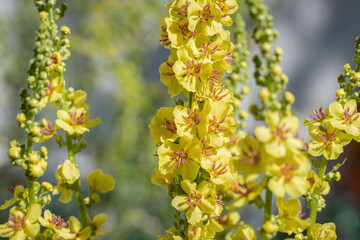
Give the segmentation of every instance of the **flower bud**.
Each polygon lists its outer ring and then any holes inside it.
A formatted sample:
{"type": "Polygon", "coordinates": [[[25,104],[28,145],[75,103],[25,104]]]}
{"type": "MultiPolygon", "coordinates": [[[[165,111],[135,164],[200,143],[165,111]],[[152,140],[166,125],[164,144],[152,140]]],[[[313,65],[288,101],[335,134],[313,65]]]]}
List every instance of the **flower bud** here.
{"type": "Polygon", "coordinates": [[[244,119],[248,119],[249,116],[247,112],[243,110],[241,110],[240,113],[239,112],[241,118],[244,119]]]}
{"type": "Polygon", "coordinates": [[[275,50],[275,54],[281,56],[283,55],[283,51],[280,47],[276,47],[275,50]]]}
{"type": "Polygon", "coordinates": [[[346,94],[343,88],[341,88],[336,91],[336,96],[340,98],[344,97],[346,94]]]}
{"type": "Polygon", "coordinates": [[[269,92],[268,88],[264,87],[259,91],[259,95],[262,100],[266,100],[270,95],[270,90],[269,92]]]}
{"type": "Polygon", "coordinates": [[[31,164],[36,164],[40,159],[39,155],[35,152],[33,152],[29,154],[29,159],[28,157],[29,162],[33,163],[31,164]]]}
{"type": "Polygon", "coordinates": [[[18,146],[18,142],[16,140],[12,140],[10,143],[10,147],[17,147],[18,146]]]}
{"type": "Polygon", "coordinates": [[[360,81],[360,72],[355,72],[353,78],[354,80],[359,81],[360,81]]]}
{"type": "Polygon", "coordinates": [[[17,114],[17,120],[19,124],[24,123],[26,121],[26,117],[24,113],[21,113],[17,114]]]}
{"type": "Polygon", "coordinates": [[[35,164],[31,164],[30,169],[30,175],[35,178],[39,178],[40,177],[44,174],[44,170],[39,163],[35,164]]]}
{"type": "Polygon", "coordinates": [[[271,49],[271,44],[266,42],[261,45],[261,49],[265,52],[269,52],[271,49]]]}
{"type": "Polygon", "coordinates": [[[31,107],[36,108],[38,105],[38,100],[37,100],[33,98],[32,100],[31,98],[30,105],[31,107]]]}
{"type": "Polygon", "coordinates": [[[9,150],[8,155],[9,153],[10,158],[15,159],[21,158],[20,157],[21,148],[19,147],[11,147],[9,150]]]}
{"type": "Polygon", "coordinates": [[[334,180],[337,181],[339,181],[341,179],[341,175],[340,172],[336,171],[338,172],[335,172],[334,176],[334,180]]]}
{"type": "Polygon", "coordinates": [[[48,182],[42,182],[42,185],[41,185],[43,189],[47,191],[48,192],[52,192],[53,191],[53,187],[52,184],[51,184],[48,182]]]}
{"type": "Polygon", "coordinates": [[[46,170],[48,164],[46,160],[42,158],[40,161],[40,164],[43,169],[46,170]]]}
{"type": "Polygon", "coordinates": [[[247,86],[243,86],[242,89],[242,93],[244,94],[248,94],[250,92],[250,88],[247,86]]]}
{"type": "Polygon", "coordinates": [[[35,136],[40,136],[41,132],[41,128],[38,126],[33,126],[31,129],[31,133],[35,136]]]}
{"type": "Polygon", "coordinates": [[[351,70],[351,68],[349,64],[346,64],[343,66],[343,70],[346,72],[350,70],[351,70]]]}
{"type": "Polygon", "coordinates": [[[71,33],[70,28],[66,26],[62,26],[60,31],[62,31],[60,32],[64,35],[69,35],[71,33]]]}
{"type": "Polygon", "coordinates": [[[47,12],[43,11],[41,12],[40,13],[40,19],[43,19],[41,20],[46,19],[47,19],[49,14],[47,12]]]}
{"type": "Polygon", "coordinates": [[[277,75],[281,74],[282,73],[282,69],[281,66],[277,65],[275,65],[272,70],[273,73],[277,75]]]}
{"type": "Polygon", "coordinates": [[[288,78],[286,74],[281,74],[281,76],[280,77],[282,82],[286,84],[288,83],[288,78]]]}
{"type": "Polygon", "coordinates": [[[44,146],[43,145],[40,149],[41,152],[44,157],[47,156],[48,152],[47,153],[47,148],[44,146]]]}
{"type": "Polygon", "coordinates": [[[98,203],[100,201],[100,197],[97,193],[93,193],[91,196],[91,202],[96,203],[98,203]]]}
{"type": "Polygon", "coordinates": [[[290,92],[288,91],[286,91],[285,94],[285,100],[291,104],[294,103],[295,99],[294,95],[290,92]]]}
{"type": "Polygon", "coordinates": [[[279,226],[275,224],[270,222],[271,221],[267,221],[263,226],[263,230],[264,229],[266,233],[273,233],[277,232],[279,227],[277,227],[279,226]]]}

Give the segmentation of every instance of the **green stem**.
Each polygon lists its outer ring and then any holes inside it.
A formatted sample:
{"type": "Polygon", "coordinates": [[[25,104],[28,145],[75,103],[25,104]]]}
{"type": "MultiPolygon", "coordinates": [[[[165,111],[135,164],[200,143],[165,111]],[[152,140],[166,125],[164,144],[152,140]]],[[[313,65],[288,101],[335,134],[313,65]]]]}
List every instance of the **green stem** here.
{"type": "MultiPolygon", "coordinates": [[[[80,182],[78,179],[72,186],[75,193],[75,195],[79,211],[81,226],[82,229],[86,227],[88,225],[87,222],[87,218],[85,204],[84,206],[83,200],[80,189],[80,182]]],[[[74,145],[73,147],[72,137],[68,134],[66,134],[66,140],[68,152],[68,158],[73,164],[77,165],[75,160],[74,145]]]]}
{"type": "Polygon", "coordinates": [[[192,109],[193,93],[194,92],[189,92],[189,108],[192,109]]]}
{"type": "MultiPolygon", "coordinates": [[[[307,232],[307,236],[309,240],[313,239],[312,238],[311,235],[311,231],[313,226],[316,222],[317,213],[318,203],[318,199],[320,199],[321,195],[321,186],[314,190],[314,191],[312,195],[311,206],[310,214],[311,224],[307,232]]],[[[318,176],[321,180],[323,180],[326,170],[328,160],[323,157],[320,161],[320,166],[318,176]]]]}
{"type": "MultiPolygon", "coordinates": [[[[27,176],[27,185],[29,197],[30,205],[35,203],[35,197],[34,184],[34,180],[29,176],[27,176]]],[[[31,137],[28,136],[27,141],[27,147],[26,152],[28,156],[32,151],[32,145],[33,143],[31,137]]],[[[33,115],[32,116],[31,114],[30,119],[33,120],[33,115]]]]}
{"type": "MultiPolygon", "coordinates": [[[[268,221],[270,221],[272,213],[272,193],[268,187],[266,187],[266,197],[265,201],[264,218],[264,224],[268,221]]],[[[264,234],[262,238],[264,240],[268,240],[271,238],[269,238],[264,234]]]]}
{"type": "Polygon", "coordinates": [[[35,203],[35,198],[34,183],[28,176],[27,179],[27,185],[29,197],[30,203],[30,205],[35,203]]]}

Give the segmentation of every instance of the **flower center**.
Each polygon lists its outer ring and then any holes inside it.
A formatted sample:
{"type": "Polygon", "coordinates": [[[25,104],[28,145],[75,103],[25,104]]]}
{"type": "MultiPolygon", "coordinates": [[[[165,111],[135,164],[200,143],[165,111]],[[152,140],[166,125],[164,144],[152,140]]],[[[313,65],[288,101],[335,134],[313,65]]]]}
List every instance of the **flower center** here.
{"type": "Polygon", "coordinates": [[[203,146],[202,150],[202,154],[206,156],[209,156],[214,155],[215,148],[214,150],[214,148],[210,146],[206,146],[206,142],[205,137],[201,142],[203,146]]]}
{"type": "Polygon", "coordinates": [[[186,73],[187,75],[191,75],[197,77],[199,77],[199,75],[202,65],[202,63],[196,63],[194,59],[190,60],[188,60],[186,64],[186,73]]]}
{"type": "Polygon", "coordinates": [[[223,164],[225,165],[221,164],[223,163],[217,164],[214,162],[212,166],[211,172],[210,172],[213,177],[216,178],[226,173],[227,171],[227,164],[223,164]]]}
{"type": "Polygon", "coordinates": [[[8,227],[17,231],[24,229],[26,226],[26,219],[25,215],[21,216],[19,216],[15,219],[11,214],[9,217],[9,220],[8,227]]]}
{"type": "Polygon", "coordinates": [[[85,120],[85,115],[83,111],[80,115],[81,116],[77,116],[77,113],[75,112],[73,113],[69,113],[70,119],[70,125],[79,125],[83,124],[85,120]]]}
{"type": "Polygon", "coordinates": [[[285,140],[287,139],[287,135],[290,131],[290,129],[286,128],[286,125],[285,124],[281,125],[283,126],[277,125],[276,126],[272,131],[273,136],[277,139],[276,140],[280,141],[281,140],[285,140]]]}
{"type": "Polygon", "coordinates": [[[224,80],[220,79],[218,75],[222,73],[221,71],[217,71],[215,68],[214,70],[212,70],[211,74],[210,74],[208,79],[210,83],[211,84],[215,86],[216,85],[220,85],[223,81],[224,80]]]}
{"type": "Polygon", "coordinates": [[[347,124],[348,125],[353,124],[351,123],[355,121],[359,118],[359,114],[355,114],[357,113],[357,109],[353,109],[355,110],[351,113],[350,114],[350,109],[349,106],[343,114],[343,122],[347,124]]]}
{"type": "Polygon", "coordinates": [[[326,145],[331,145],[336,139],[335,134],[336,136],[336,129],[331,132],[328,132],[328,131],[325,127],[324,134],[318,134],[318,135],[322,140],[322,142],[326,145]]]}
{"type": "Polygon", "coordinates": [[[212,47],[211,42],[208,42],[203,44],[201,49],[200,50],[204,55],[205,57],[209,57],[211,55],[215,53],[218,48],[218,45],[213,46],[212,47]]]}
{"type": "Polygon", "coordinates": [[[251,188],[245,183],[243,184],[238,181],[234,181],[236,182],[231,183],[230,187],[231,191],[235,193],[235,194],[239,194],[240,196],[245,197],[249,195],[253,190],[253,188],[251,188]]]}
{"type": "Polygon", "coordinates": [[[290,181],[293,177],[293,171],[296,169],[297,165],[295,164],[290,165],[289,163],[285,163],[280,170],[280,174],[286,181],[290,181]]]}
{"type": "Polygon", "coordinates": [[[162,126],[163,127],[169,131],[173,133],[176,133],[177,129],[176,125],[175,125],[174,121],[171,121],[165,118],[164,121],[165,121],[162,126]]]}
{"type": "Polygon", "coordinates": [[[192,127],[199,124],[201,119],[201,116],[199,112],[198,113],[198,109],[194,109],[192,112],[189,108],[187,112],[188,116],[186,117],[183,116],[184,120],[192,127]]]}
{"type": "Polygon", "coordinates": [[[326,116],[323,109],[322,108],[321,106],[318,111],[315,107],[313,111],[314,115],[312,115],[309,111],[309,115],[312,120],[318,122],[320,122],[326,118],[326,116]]]}
{"type": "Polygon", "coordinates": [[[210,96],[210,98],[214,101],[219,101],[225,97],[230,92],[226,91],[227,92],[223,93],[224,91],[224,87],[220,87],[222,88],[214,89],[212,92],[210,96]]]}
{"type": "Polygon", "coordinates": [[[250,146],[248,147],[248,151],[242,150],[243,156],[244,157],[240,159],[241,162],[249,164],[252,166],[253,166],[260,162],[261,158],[261,153],[258,151],[254,149],[250,146]]]}
{"type": "Polygon", "coordinates": [[[176,162],[174,166],[174,168],[178,168],[180,164],[186,164],[188,156],[186,152],[182,149],[174,152],[174,156],[170,158],[171,160],[176,162]]]}
{"type": "Polygon", "coordinates": [[[224,124],[225,118],[219,121],[217,121],[217,119],[215,115],[214,114],[213,118],[210,118],[209,123],[209,130],[216,134],[218,134],[218,133],[226,131],[227,129],[224,128],[220,126],[223,122],[224,124]]]}
{"type": "Polygon", "coordinates": [[[204,6],[203,9],[199,11],[199,17],[200,21],[202,21],[204,23],[208,22],[210,18],[211,19],[215,17],[214,16],[211,12],[210,9],[211,8],[210,4],[208,4],[204,6]]]}
{"type": "Polygon", "coordinates": [[[52,214],[51,223],[56,227],[60,228],[65,227],[67,226],[67,222],[63,222],[65,221],[59,216],[54,215],[56,214],[52,214]]]}
{"type": "Polygon", "coordinates": [[[55,128],[54,127],[50,122],[51,121],[47,120],[47,125],[46,127],[41,129],[41,134],[44,135],[50,135],[54,132],[55,128]]]}
{"type": "Polygon", "coordinates": [[[201,204],[202,196],[202,195],[195,190],[193,190],[192,193],[188,194],[188,204],[189,206],[193,206],[195,207],[200,205],[201,204]]]}
{"type": "Polygon", "coordinates": [[[182,25],[180,24],[178,24],[178,27],[182,34],[184,39],[189,39],[195,35],[196,35],[197,32],[196,31],[192,32],[188,29],[188,23],[186,23],[182,25]]]}
{"type": "Polygon", "coordinates": [[[16,187],[20,185],[23,186],[24,185],[22,181],[18,181],[20,182],[15,183],[15,187],[10,186],[8,187],[8,191],[12,194],[14,194],[16,187]]]}

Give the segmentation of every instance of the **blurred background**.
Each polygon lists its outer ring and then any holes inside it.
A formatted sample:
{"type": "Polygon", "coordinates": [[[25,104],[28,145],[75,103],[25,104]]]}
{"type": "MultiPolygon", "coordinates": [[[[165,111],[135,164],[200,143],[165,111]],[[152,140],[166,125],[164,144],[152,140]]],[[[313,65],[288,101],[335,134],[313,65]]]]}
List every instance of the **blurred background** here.
{"type": "MultiPolygon", "coordinates": [[[[109,219],[105,228],[113,231],[102,239],[154,239],[172,226],[171,217],[174,211],[171,207],[166,188],[152,185],[150,179],[156,162],[154,145],[150,137],[148,125],[160,106],[173,106],[173,100],[169,98],[166,87],[160,83],[158,69],[161,63],[167,59],[169,51],[161,47],[158,41],[159,18],[167,14],[164,6],[169,0],[80,0],[67,2],[69,9],[59,24],[69,26],[72,32],[70,36],[72,56],[67,62],[66,85],[85,90],[88,94],[91,118],[101,117],[102,123],[84,136],[90,146],[76,156],[84,182],[88,173],[99,167],[116,178],[116,189],[103,197],[103,201],[90,213],[107,212],[109,219]]],[[[270,5],[270,13],[275,17],[275,26],[281,33],[276,45],[284,49],[283,70],[290,78],[288,90],[295,94],[294,112],[303,120],[314,107],[326,106],[333,101],[338,87],[336,79],[345,63],[352,63],[354,39],[360,34],[360,1],[298,0],[275,0],[266,2],[270,5]]],[[[7,188],[20,180],[25,180],[19,168],[11,167],[7,155],[10,139],[24,140],[24,133],[17,128],[16,115],[19,110],[19,89],[26,86],[28,63],[32,56],[34,33],[38,25],[38,15],[32,1],[0,0],[0,162],[0,203],[11,197],[7,188]]],[[[342,180],[332,184],[332,191],[327,197],[327,207],[319,216],[319,222],[336,222],[338,239],[355,240],[360,236],[360,144],[352,143],[340,159],[348,157],[348,161],[342,170],[342,180]]],[[[49,150],[49,169],[40,181],[56,182],[54,175],[57,165],[67,158],[65,150],[58,148],[53,139],[45,143],[49,150]]],[[[54,197],[50,205],[51,211],[66,219],[76,211],[76,203],[63,205],[54,197]]],[[[242,221],[258,226],[261,220],[255,208],[249,207],[240,212],[242,221]]],[[[245,107],[257,99],[256,88],[252,87],[253,93],[248,96],[244,103],[245,107]]],[[[8,210],[0,211],[0,224],[8,219],[8,210]]],[[[44,110],[44,116],[57,115],[53,109],[44,110]]],[[[306,128],[300,128],[300,137],[307,138],[306,128]]],[[[250,118],[247,131],[251,132],[254,125],[250,118]]],[[[247,20],[247,27],[251,30],[253,22],[247,20]]],[[[250,87],[255,85],[250,77],[250,87]]],[[[285,239],[284,234],[277,239],[285,239]]],[[[87,191],[85,183],[82,190],[87,191]]]]}

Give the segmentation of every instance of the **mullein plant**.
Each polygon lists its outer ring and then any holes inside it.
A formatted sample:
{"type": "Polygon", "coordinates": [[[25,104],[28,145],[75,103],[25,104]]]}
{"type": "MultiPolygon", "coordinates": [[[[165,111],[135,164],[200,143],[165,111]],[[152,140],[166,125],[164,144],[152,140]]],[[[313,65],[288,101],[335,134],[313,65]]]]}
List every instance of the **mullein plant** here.
{"type": "Polygon", "coordinates": [[[13,197],[0,206],[1,210],[10,208],[8,221],[0,226],[0,236],[15,239],[91,239],[107,232],[100,228],[107,220],[107,215],[103,213],[92,216],[86,211],[96,203],[100,201],[100,195],[112,190],[114,186],[114,179],[100,169],[91,172],[87,177],[89,188],[89,194],[84,199],[80,189],[80,172],[74,156],[88,146],[81,136],[90,129],[100,123],[100,119],[89,119],[89,106],[85,103],[87,95],[84,91],[66,87],[63,73],[65,72],[65,60],[70,56],[68,36],[71,30],[66,26],[62,26],[59,31],[56,21],[64,16],[67,5],[62,3],[55,7],[56,0],[39,0],[34,2],[38,10],[40,18],[40,26],[36,32],[35,41],[34,57],[30,61],[29,75],[27,88],[20,91],[21,104],[20,108],[21,112],[17,116],[18,126],[26,131],[26,143],[21,143],[16,140],[11,141],[8,154],[12,165],[22,167],[26,180],[26,184],[20,182],[8,188],[13,197]],[[39,182],[39,178],[43,176],[48,164],[48,152],[43,143],[51,138],[55,139],[59,146],[67,148],[67,154],[62,164],[58,166],[55,176],[58,182],[53,185],[47,181],[39,182]],[[61,194],[59,200],[65,204],[71,201],[74,192],[79,212],[79,219],[73,215],[66,221],[60,216],[45,208],[50,202],[53,195],[61,194]],[[39,119],[38,115],[46,106],[54,106],[57,110],[57,119],[53,122],[45,118],[39,119]]]}
{"type": "Polygon", "coordinates": [[[280,64],[283,52],[281,48],[273,46],[279,32],[273,28],[273,20],[262,0],[249,0],[239,1],[248,8],[250,17],[256,24],[251,36],[261,50],[252,57],[254,65],[254,78],[259,87],[259,103],[250,105],[250,111],[256,120],[264,122],[249,135],[239,130],[245,126],[244,121],[249,115],[241,107],[240,101],[250,90],[247,86],[239,87],[239,83],[245,83],[247,78],[247,58],[249,54],[243,17],[237,13],[235,19],[235,44],[230,43],[229,32],[222,27],[229,27],[233,21],[230,17],[238,8],[236,0],[175,0],[167,5],[170,14],[160,20],[160,44],[171,51],[171,55],[160,67],[160,81],[168,87],[168,92],[172,98],[182,93],[187,100],[176,99],[174,107],[161,107],[150,123],[151,135],[158,148],[155,155],[159,158],[151,181],[156,185],[167,186],[171,204],[176,210],[173,219],[174,226],[157,239],[206,239],[221,238],[238,240],[271,239],[280,232],[289,234],[289,239],[331,239],[336,239],[335,224],[331,222],[322,224],[316,222],[316,213],[326,206],[323,196],[330,192],[329,182],[340,180],[339,168],[344,162],[336,164],[330,171],[326,171],[327,161],[339,159],[344,147],[352,140],[360,141],[360,115],[357,111],[357,103],[360,99],[355,88],[360,86],[360,37],[356,41],[354,62],[357,68],[353,71],[348,63],[344,68],[344,74],[339,76],[340,89],[336,93],[337,99],[327,108],[316,109],[304,122],[312,139],[308,144],[297,133],[300,123],[299,118],[292,114],[291,106],[296,99],[291,92],[285,91],[288,78],[282,71],[280,64]],[[237,210],[246,204],[254,204],[264,211],[263,224],[256,229],[241,220],[237,210]],[[305,198],[310,212],[310,217],[303,212],[300,198],[305,198]],[[230,73],[225,84],[222,79],[225,72],[230,73]],[[229,64],[235,60],[235,66],[229,64]],[[237,115],[234,119],[234,109],[237,115]]]}

